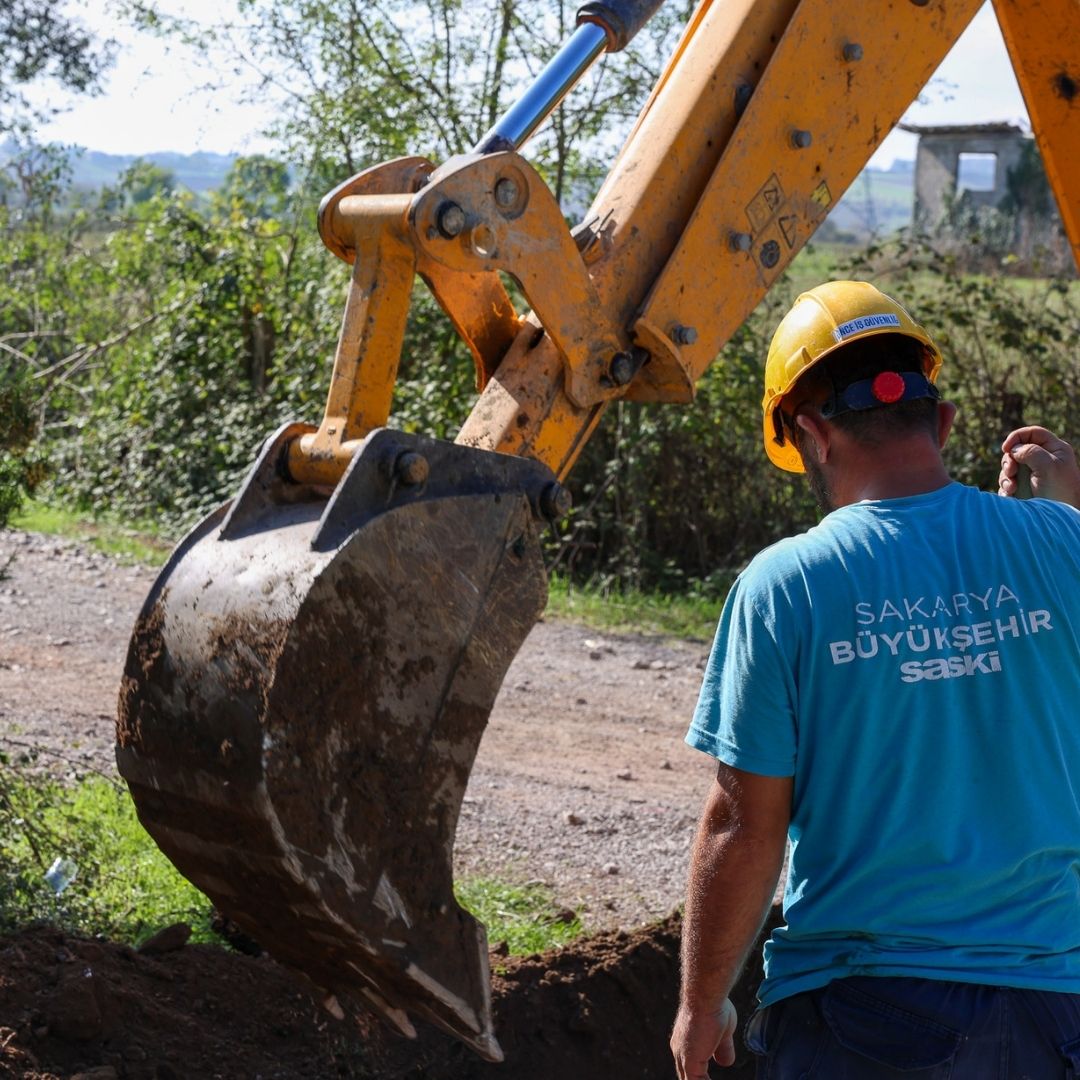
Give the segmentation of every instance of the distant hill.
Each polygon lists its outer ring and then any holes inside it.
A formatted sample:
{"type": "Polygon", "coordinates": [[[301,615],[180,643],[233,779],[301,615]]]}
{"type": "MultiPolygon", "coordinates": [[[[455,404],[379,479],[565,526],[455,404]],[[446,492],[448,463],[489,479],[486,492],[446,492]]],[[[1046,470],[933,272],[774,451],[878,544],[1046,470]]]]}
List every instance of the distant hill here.
{"type": "Polygon", "coordinates": [[[195,193],[201,193],[219,187],[238,155],[201,152],[186,154],[165,151],[138,155],[116,155],[91,150],[73,149],[69,157],[74,187],[90,191],[115,184],[123,171],[140,158],[172,172],[178,184],[195,193]]]}
{"type": "MultiPolygon", "coordinates": [[[[885,235],[911,223],[913,212],[914,161],[896,159],[888,170],[868,168],[860,174],[830,214],[829,223],[839,233],[861,241],[872,235],[885,235]]],[[[187,154],[165,151],[139,155],[118,155],[73,147],[69,157],[74,188],[81,190],[97,190],[116,183],[123,171],[140,158],[172,172],[178,184],[199,195],[219,187],[239,155],[201,152],[187,154]]],[[[582,217],[590,201],[584,193],[580,198],[568,198],[566,209],[570,217],[582,217]]],[[[0,144],[0,161],[6,156],[7,146],[0,144]]]]}
{"type": "MultiPolygon", "coordinates": [[[[188,154],[166,151],[138,155],[132,154],[111,154],[79,147],[69,147],[67,151],[73,187],[83,191],[97,190],[116,183],[120,175],[137,160],[145,160],[170,171],[179,185],[195,193],[204,193],[220,186],[229,170],[240,155],[203,152],[188,154]]],[[[0,165],[4,164],[17,150],[17,144],[10,140],[0,140],[0,165]]]]}

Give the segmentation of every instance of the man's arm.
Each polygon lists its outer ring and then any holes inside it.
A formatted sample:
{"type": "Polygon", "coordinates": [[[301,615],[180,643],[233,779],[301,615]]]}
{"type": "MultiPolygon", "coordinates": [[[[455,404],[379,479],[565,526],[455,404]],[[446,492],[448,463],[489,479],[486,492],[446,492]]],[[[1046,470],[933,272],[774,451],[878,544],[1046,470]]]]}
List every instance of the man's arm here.
{"type": "Polygon", "coordinates": [[[1007,436],[1002,446],[1003,454],[999,482],[999,495],[1014,496],[1018,489],[1019,466],[1023,465],[1031,469],[1031,486],[1033,495],[1067,503],[1080,509],[1080,472],[1071,446],[1043,427],[1031,426],[1014,430],[1007,436]]]}
{"type": "Polygon", "coordinates": [[[733,1038],[737,1019],[728,995],[761,928],[773,897],[784,858],[792,795],[792,778],[767,777],[742,771],[721,763],[704,807],[692,854],[682,937],[682,984],[680,1005],[671,1039],[679,1080],[706,1080],[710,1056],[723,1066],[735,1061],[733,1038]]]}

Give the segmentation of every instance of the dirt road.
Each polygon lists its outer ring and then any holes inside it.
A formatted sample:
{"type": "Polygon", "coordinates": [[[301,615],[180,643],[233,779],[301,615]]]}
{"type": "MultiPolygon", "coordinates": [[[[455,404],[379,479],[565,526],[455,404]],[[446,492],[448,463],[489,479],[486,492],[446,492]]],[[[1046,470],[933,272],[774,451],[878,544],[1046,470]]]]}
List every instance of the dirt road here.
{"type": "MultiPolygon", "coordinates": [[[[701,643],[601,634],[567,623],[547,620],[537,625],[511,668],[492,715],[464,803],[455,860],[458,875],[486,873],[513,882],[541,881],[553,888],[558,904],[579,909],[588,929],[630,928],[666,914],[681,900],[690,836],[712,770],[707,760],[681,743],[697,692],[707,648],[701,643]]],[[[112,751],[116,694],[130,630],[155,573],[150,568],[125,566],[72,541],[11,531],[0,536],[0,566],[14,556],[0,585],[0,736],[59,753],[55,768],[68,774],[94,767],[114,774],[112,751]]]]}

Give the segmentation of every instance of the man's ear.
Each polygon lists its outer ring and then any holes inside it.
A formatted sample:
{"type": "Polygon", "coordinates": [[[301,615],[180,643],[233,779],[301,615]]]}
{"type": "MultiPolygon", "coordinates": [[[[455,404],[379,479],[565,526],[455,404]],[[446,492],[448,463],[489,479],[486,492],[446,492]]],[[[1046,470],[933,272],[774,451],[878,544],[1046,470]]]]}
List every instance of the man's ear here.
{"type": "Polygon", "coordinates": [[[954,403],[947,401],[940,401],[938,405],[937,417],[938,431],[938,442],[939,448],[944,448],[948,440],[958,409],[954,403]]]}
{"type": "Polygon", "coordinates": [[[815,412],[807,410],[798,412],[795,418],[795,422],[798,426],[808,437],[803,443],[813,446],[819,464],[824,464],[828,458],[830,447],[830,441],[829,430],[823,418],[815,412]]]}

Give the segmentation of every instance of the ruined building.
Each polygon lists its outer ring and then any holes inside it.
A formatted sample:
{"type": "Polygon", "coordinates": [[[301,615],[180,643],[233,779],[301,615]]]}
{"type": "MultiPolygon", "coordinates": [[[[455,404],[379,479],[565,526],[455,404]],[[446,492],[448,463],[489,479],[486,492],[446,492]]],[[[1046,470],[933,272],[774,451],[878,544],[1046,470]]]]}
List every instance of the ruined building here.
{"type": "Polygon", "coordinates": [[[1073,273],[1073,264],[1061,221],[1033,139],[1017,124],[1002,122],[967,125],[930,127],[901,124],[901,128],[919,136],[915,168],[913,223],[918,230],[940,235],[944,227],[947,248],[964,239],[955,231],[959,222],[968,221],[967,229],[981,234],[982,253],[993,258],[1016,256],[1027,270],[1046,273],[1073,273]],[[983,214],[1003,210],[1003,216],[983,214]],[[977,219],[980,227],[972,229],[971,222],[977,219]]]}

